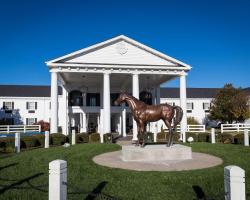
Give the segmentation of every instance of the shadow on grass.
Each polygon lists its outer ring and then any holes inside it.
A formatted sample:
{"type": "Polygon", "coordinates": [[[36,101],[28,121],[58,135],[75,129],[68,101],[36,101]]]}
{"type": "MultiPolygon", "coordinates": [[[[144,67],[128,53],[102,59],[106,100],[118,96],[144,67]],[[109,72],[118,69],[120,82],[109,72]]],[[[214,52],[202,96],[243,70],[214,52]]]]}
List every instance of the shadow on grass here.
{"type": "MultiPolygon", "coordinates": [[[[29,189],[33,188],[34,189],[46,192],[47,191],[45,191],[41,189],[40,190],[41,186],[34,186],[28,181],[30,181],[37,178],[38,177],[42,175],[44,175],[44,173],[38,173],[33,175],[20,180],[6,180],[9,181],[15,181],[15,182],[8,185],[2,185],[2,184],[0,185],[1,189],[0,190],[0,194],[2,194],[7,191],[13,189],[29,189]],[[24,187],[20,186],[24,183],[28,183],[29,187],[24,187]]],[[[44,187],[43,185],[42,187],[44,187]]]]}
{"type": "Polygon", "coordinates": [[[196,195],[196,199],[194,200],[216,200],[213,198],[207,198],[204,191],[203,190],[200,186],[196,185],[192,186],[192,187],[196,195]]]}

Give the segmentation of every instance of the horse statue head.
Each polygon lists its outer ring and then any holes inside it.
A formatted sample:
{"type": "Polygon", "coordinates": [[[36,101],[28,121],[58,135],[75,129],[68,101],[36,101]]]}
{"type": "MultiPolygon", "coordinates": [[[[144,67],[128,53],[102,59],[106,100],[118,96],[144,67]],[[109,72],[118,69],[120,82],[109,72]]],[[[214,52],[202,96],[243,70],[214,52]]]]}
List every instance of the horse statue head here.
{"type": "Polygon", "coordinates": [[[123,92],[121,93],[120,93],[118,97],[114,102],[115,105],[120,105],[120,104],[125,102],[126,98],[128,97],[127,93],[123,92]]]}

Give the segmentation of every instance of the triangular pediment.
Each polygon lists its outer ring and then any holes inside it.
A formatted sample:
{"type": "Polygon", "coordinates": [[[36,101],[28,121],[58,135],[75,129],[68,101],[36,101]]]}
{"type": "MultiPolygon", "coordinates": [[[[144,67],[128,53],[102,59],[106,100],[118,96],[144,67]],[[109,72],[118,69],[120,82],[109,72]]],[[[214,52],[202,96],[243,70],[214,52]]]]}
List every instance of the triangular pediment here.
{"type": "Polygon", "coordinates": [[[72,53],[54,60],[47,62],[48,66],[51,63],[77,64],[86,64],[115,65],[119,66],[120,65],[157,66],[178,66],[189,70],[190,66],[175,59],[159,52],[149,47],[129,38],[125,36],[121,35],[121,36],[116,37],[106,41],[72,53]]]}

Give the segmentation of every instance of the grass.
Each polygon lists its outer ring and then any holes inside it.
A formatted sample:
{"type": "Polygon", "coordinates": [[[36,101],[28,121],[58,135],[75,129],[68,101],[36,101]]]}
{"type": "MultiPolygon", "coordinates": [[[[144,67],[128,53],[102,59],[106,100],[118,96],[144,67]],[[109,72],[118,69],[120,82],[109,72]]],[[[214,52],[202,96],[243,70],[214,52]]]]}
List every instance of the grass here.
{"type": "Polygon", "coordinates": [[[250,191],[250,155],[250,148],[244,147],[240,145],[199,143],[192,144],[193,151],[195,151],[212,154],[222,158],[224,161],[223,165],[211,168],[200,170],[173,172],[140,172],[118,169],[113,169],[106,167],[96,165],[92,160],[93,156],[103,153],[120,149],[119,145],[111,144],[96,144],[80,144],[69,148],[57,147],[46,149],[37,149],[29,151],[25,151],[18,154],[11,154],[7,156],[1,155],[0,160],[0,199],[48,199],[48,166],[49,162],[55,159],[62,159],[68,161],[68,199],[94,199],[90,194],[99,193],[103,196],[110,197],[114,197],[118,199],[161,199],[188,200],[197,199],[193,186],[199,186],[204,191],[207,197],[216,199],[224,199],[223,194],[224,190],[223,175],[223,167],[229,165],[237,165],[246,170],[246,190],[250,191]]]}

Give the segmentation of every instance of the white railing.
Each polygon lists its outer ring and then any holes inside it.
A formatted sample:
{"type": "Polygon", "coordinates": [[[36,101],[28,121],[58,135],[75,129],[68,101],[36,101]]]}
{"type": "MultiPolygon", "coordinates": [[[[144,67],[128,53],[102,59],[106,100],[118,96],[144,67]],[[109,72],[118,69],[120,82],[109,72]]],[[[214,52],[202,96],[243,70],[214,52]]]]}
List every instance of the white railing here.
{"type": "Polygon", "coordinates": [[[8,133],[23,132],[23,133],[30,132],[41,132],[41,125],[0,125],[0,133],[8,133]]]}
{"type": "Polygon", "coordinates": [[[221,124],[221,133],[228,132],[242,132],[245,130],[243,129],[247,129],[250,130],[250,124],[242,124],[238,123],[236,124],[221,124]]]}
{"type": "MultiPolygon", "coordinates": [[[[206,131],[205,126],[206,125],[187,125],[186,133],[187,132],[200,132],[198,133],[202,132],[205,132],[206,131]]],[[[180,132],[180,125],[178,125],[177,128],[177,132],[180,132]]]]}

